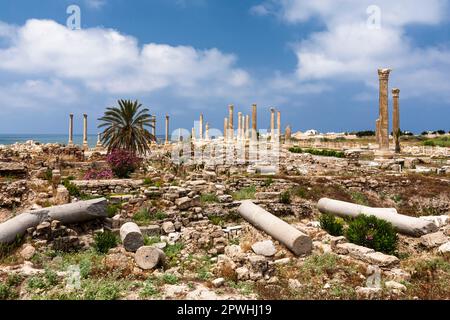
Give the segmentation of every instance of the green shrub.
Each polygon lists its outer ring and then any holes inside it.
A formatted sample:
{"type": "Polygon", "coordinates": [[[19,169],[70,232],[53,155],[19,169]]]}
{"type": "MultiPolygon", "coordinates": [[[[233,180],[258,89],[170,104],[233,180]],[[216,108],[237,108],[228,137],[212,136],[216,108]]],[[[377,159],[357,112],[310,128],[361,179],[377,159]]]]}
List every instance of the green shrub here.
{"type": "Polygon", "coordinates": [[[151,297],[157,295],[159,292],[157,288],[153,283],[154,282],[150,279],[148,279],[144,282],[144,286],[139,295],[141,296],[139,297],[146,298],[151,297]]]}
{"type": "Polygon", "coordinates": [[[74,179],[70,179],[73,177],[69,177],[69,178],[64,179],[63,184],[69,192],[70,196],[75,197],[80,197],[82,194],[78,187],[70,181],[74,179]]]}
{"type": "Polygon", "coordinates": [[[280,194],[280,202],[284,204],[291,204],[291,196],[290,192],[286,191],[280,194]]]}
{"type": "Polygon", "coordinates": [[[167,214],[163,212],[159,211],[153,214],[148,208],[141,208],[133,217],[134,222],[135,222],[139,225],[144,225],[148,224],[152,221],[159,220],[163,220],[167,218],[167,214]]]}
{"type": "Polygon", "coordinates": [[[391,223],[377,218],[373,216],[360,215],[349,223],[348,229],[346,231],[346,236],[349,241],[358,245],[361,245],[382,252],[389,254],[395,253],[397,245],[397,235],[391,223]]]}
{"type": "Polygon", "coordinates": [[[109,218],[111,218],[115,216],[119,211],[121,208],[121,204],[109,204],[107,207],[107,214],[109,218]]]}
{"type": "Polygon", "coordinates": [[[272,177],[270,177],[264,180],[266,181],[263,182],[263,186],[268,187],[272,185],[273,183],[274,182],[272,177]]]}
{"type": "Polygon", "coordinates": [[[215,203],[219,202],[218,197],[214,194],[202,194],[200,198],[201,199],[201,203],[215,203]]]}
{"type": "Polygon", "coordinates": [[[143,184],[146,186],[152,186],[154,185],[153,181],[149,178],[145,178],[143,181],[143,184]]]}
{"type": "Polygon", "coordinates": [[[46,171],[44,177],[45,175],[45,180],[46,180],[51,183],[53,178],[53,173],[52,169],[48,168],[46,171]]]}
{"type": "Polygon", "coordinates": [[[166,273],[168,274],[164,274],[162,278],[165,283],[173,285],[178,283],[179,280],[177,276],[172,274],[166,273]]]}
{"type": "Polygon", "coordinates": [[[255,198],[256,188],[255,186],[251,186],[242,189],[232,194],[234,200],[242,200],[253,199],[255,198]]]}
{"type": "Polygon", "coordinates": [[[336,218],[335,216],[328,214],[322,214],[319,219],[320,224],[321,228],[328,232],[330,235],[335,236],[342,236],[343,234],[344,222],[341,218],[336,218]]]}
{"type": "Polygon", "coordinates": [[[94,247],[97,252],[100,253],[104,254],[108,253],[109,249],[116,247],[118,243],[118,239],[116,235],[114,233],[107,231],[106,231],[102,233],[97,233],[94,238],[95,244],[94,242],[94,247]]]}

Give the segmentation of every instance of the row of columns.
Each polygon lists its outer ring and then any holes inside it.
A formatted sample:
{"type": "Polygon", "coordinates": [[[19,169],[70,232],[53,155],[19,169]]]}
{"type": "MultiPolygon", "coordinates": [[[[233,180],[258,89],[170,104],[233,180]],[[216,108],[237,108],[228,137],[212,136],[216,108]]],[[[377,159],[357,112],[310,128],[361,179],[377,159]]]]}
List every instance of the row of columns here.
{"type": "MultiPolygon", "coordinates": [[[[252,108],[252,116],[251,121],[252,125],[250,130],[250,115],[243,115],[242,112],[238,112],[238,121],[237,140],[247,140],[251,139],[253,141],[257,141],[257,105],[253,103],[252,108]]],[[[280,138],[281,134],[281,112],[271,108],[270,110],[271,114],[270,127],[271,137],[271,141],[275,141],[275,140],[280,138]],[[277,117],[276,121],[277,129],[275,129],[275,112],[277,117]]],[[[228,118],[224,118],[224,140],[234,140],[234,106],[229,104],[228,111],[229,115],[228,118]]]]}
{"type": "MultiPolygon", "coordinates": [[[[389,110],[388,106],[389,102],[389,89],[388,82],[391,69],[378,69],[379,81],[379,117],[376,121],[376,138],[379,145],[379,149],[383,152],[389,152],[389,110]]],[[[400,90],[397,88],[392,89],[393,101],[393,134],[395,146],[395,152],[399,154],[401,150],[400,145],[400,122],[399,99],[400,90]]]]}
{"type": "MultiPolygon", "coordinates": [[[[83,114],[83,143],[82,147],[85,151],[89,149],[88,141],[87,138],[88,134],[87,136],[88,131],[87,130],[88,122],[88,118],[87,114],[83,114]]],[[[69,122],[69,137],[68,146],[72,146],[74,145],[73,138],[73,123],[74,115],[70,113],[69,122]]],[[[100,139],[100,135],[98,136],[97,147],[101,144],[100,139]]]]}

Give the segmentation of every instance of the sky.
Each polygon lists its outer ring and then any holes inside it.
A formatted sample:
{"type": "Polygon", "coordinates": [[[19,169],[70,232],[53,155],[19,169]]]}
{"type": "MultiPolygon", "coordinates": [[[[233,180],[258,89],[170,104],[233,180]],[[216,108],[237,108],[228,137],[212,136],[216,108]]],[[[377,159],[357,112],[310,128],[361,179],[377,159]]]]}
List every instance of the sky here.
{"type": "Polygon", "coordinates": [[[202,111],[211,128],[222,129],[228,104],[234,104],[236,112],[251,113],[251,104],[258,103],[259,128],[266,130],[270,122],[270,106],[282,111],[282,128],[290,124],[294,131],[316,129],[322,132],[337,132],[374,129],[378,111],[378,68],[392,68],[389,88],[400,87],[401,129],[420,133],[425,130],[450,129],[450,0],[320,0],[77,0],[0,0],[0,133],[67,133],[69,113],[75,113],[75,133],[82,133],[82,113],[89,114],[89,133],[96,133],[99,118],[107,107],[115,106],[118,99],[137,99],[158,117],[157,133],[164,133],[164,118],[167,113],[171,118],[171,131],[180,128],[190,129],[202,111]],[[79,21],[69,7],[74,5],[80,9],[79,21]],[[74,30],[71,26],[78,20],[81,28],[74,30]]]}

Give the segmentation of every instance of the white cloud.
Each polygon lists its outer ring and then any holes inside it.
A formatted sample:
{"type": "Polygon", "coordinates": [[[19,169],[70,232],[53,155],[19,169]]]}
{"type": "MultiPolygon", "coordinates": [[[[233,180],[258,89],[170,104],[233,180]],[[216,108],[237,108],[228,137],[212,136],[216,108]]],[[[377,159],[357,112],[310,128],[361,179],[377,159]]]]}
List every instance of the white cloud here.
{"type": "Polygon", "coordinates": [[[450,48],[445,46],[419,48],[407,35],[407,27],[414,24],[434,26],[444,22],[449,3],[445,0],[422,1],[418,0],[399,0],[395,1],[383,0],[363,0],[359,1],[345,0],[338,1],[334,0],[311,1],[305,0],[273,0],[260,4],[287,23],[296,24],[306,23],[313,18],[323,22],[324,30],[313,33],[293,46],[298,60],[296,73],[301,82],[316,81],[345,80],[363,82],[371,88],[376,88],[376,70],[381,67],[388,67],[393,69],[391,82],[405,89],[403,96],[415,96],[436,93],[450,98],[450,80],[447,76],[450,72],[450,48]],[[367,10],[370,5],[376,5],[380,10],[380,29],[368,28],[367,23],[369,16],[367,10]]]}
{"type": "Polygon", "coordinates": [[[35,76],[45,74],[59,79],[79,81],[90,89],[100,92],[120,93],[124,94],[147,93],[166,88],[170,88],[179,95],[205,95],[204,86],[208,86],[208,94],[220,95],[250,84],[251,80],[246,71],[236,67],[236,56],[229,54],[225,54],[216,49],[200,50],[186,46],[173,46],[152,43],[146,44],[141,48],[135,38],[110,29],[93,28],[73,31],[51,20],[30,20],[23,26],[15,29],[14,37],[10,45],[0,50],[0,69],[28,76],[35,76]]]}

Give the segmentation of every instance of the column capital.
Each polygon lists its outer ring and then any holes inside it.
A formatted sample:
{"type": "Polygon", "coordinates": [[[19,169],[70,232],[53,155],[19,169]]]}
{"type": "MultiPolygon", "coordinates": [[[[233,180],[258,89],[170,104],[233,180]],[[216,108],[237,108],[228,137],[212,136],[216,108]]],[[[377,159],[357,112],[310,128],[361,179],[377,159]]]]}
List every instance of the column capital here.
{"type": "Polygon", "coordinates": [[[401,90],[397,88],[393,88],[392,91],[393,96],[395,97],[399,97],[400,91],[401,90]]]}
{"type": "Polygon", "coordinates": [[[391,69],[386,68],[384,69],[380,69],[382,68],[378,69],[378,73],[380,81],[381,80],[388,80],[389,78],[389,74],[390,76],[391,69]]]}

